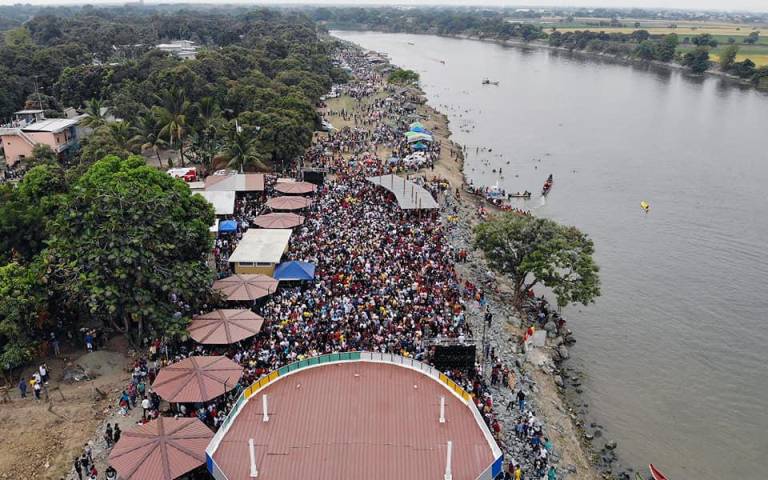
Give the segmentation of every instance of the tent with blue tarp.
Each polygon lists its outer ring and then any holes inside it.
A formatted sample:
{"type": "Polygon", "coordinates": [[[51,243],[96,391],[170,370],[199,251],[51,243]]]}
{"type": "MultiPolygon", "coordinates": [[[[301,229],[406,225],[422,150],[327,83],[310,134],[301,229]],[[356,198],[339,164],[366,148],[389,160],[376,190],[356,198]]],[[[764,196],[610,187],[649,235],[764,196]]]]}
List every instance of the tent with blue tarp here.
{"type": "Polygon", "coordinates": [[[237,231],[237,222],[234,220],[227,220],[219,222],[219,233],[233,233],[237,231]]]}
{"type": "Polygon", "coordinates": [[[278,265],[274,272],[273,277],[274,278],[281,281],[304,281],[314,279],[315,273],[315,265],[308,262],[290,261],[288,262],[284,262],[278,265]]]}
{"type": "Polygon", "coordinates": [[[427,150],[428,148],[426,145],[420,142],[416,143],[411,145],[411,146],[413,150],[427,150]]]}

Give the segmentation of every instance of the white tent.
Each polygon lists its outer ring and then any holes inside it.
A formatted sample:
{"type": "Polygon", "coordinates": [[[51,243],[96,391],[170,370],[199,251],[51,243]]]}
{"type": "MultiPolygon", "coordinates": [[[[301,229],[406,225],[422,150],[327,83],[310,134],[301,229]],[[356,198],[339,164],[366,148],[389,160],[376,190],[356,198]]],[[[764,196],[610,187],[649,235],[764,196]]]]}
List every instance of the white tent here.
{"type": "Polygon", "coordinates": [[[192,194],[203,196],[208,202],[214,206],[215,214],[218,215],[231,215],[234,213],[235,199],[235,191],[196,191],[192,194]]]}

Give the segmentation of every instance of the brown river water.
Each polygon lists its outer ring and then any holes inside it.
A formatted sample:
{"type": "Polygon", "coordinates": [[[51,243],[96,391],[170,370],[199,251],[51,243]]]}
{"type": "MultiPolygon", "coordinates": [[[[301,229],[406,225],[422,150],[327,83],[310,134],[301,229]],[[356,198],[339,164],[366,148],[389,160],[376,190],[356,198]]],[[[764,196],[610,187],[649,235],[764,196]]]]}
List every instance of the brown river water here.
{"type": "Polygon", "coordinates": [[[592,419],[605,427],[607,438],[618,441],[621,460],[639,468],[653,462],[673,480],[760,480],[768,478],[768,252],[768,96],[714,77],[695,77],[665,68],[633,65],[540,48],[505,47],[493,43],[419,35],[349,32],[333,32],[338,37],[389,55],[394,64],[417,71],[430,103],[448,115],[455,142],[468,147],[464,174],[476,185],[498,185],[512,192],[530,190],[534,198],[517,206],[580,228],[594,239],[603,282],[602,295],[594,305],[567,307],[564,312],[578,339],[571,362],[587,374],[582,386],[592,419]],[[548,174],[554,174],[555,185],[546,200],[539,193],[548,174]],[[499,82],[499,86],[481,86],[483,78],[499,82]],[[648,215],[639,207],[642,200],[651,204],[648,215]]]}

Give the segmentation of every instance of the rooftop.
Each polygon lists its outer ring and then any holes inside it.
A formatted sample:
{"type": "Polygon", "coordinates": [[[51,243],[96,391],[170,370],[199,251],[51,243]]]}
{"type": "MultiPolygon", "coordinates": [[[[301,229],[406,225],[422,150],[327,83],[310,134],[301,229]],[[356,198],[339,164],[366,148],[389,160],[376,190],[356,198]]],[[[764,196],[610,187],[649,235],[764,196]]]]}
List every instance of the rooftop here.
{"type": "Polygon", "coordinates": [[[418,209],[436,209],[440,207],[429,192],[420,186],[409,180],[395,175],[383,175],[385,176],[368,177],[367,181],[384,188],[394,194],[400,208],[405,210],[418,209]]]}
{"type": "Polygon", "coordinates": [[[233,175],[214,175],[210,176],[205,179],[205,188],[209,191],[237,191],[241,192],[260,191],[264,190],[264,174],[235,174],[233,175]]]}
{"type": "Polygon", "coordinates": [[[502,455],[468,394],[433,368],[407,358],[385,354],[352,352],[312,358],[285,367],[265,377],[247,389],[207,449],[208,469],[217,480],[249,478],[250,470],[249,438],[254,440],[254,455],[259,478],[265,480],[305,478],[329,480],[386,479],[417,480],[444,479],[448,441],[452,442],[452,480],[490,479],[501,471],[502,455]],[[439,422],[441,398],[445,401],[445,423],[439,422]],[[263,398],[266,394],[268,421],[263,421],[263,398]]]}
{"type": "Polygon", "coordinates": [[[46,132],[57,133],[76,125],[79,123],[79,118],[66,119],[65,117],[60,119],[48,119],[35,122],[26,126],[21,130],[28,132],[46,132]]]}
{"type": "Polygon", "coordinates": [[[249,229],[243,236],[235,250],[229,258],[229,263],[267,263],[274,264],[279,263],[287,247],[292,231],[289,229],[249,229]]]}
{"type": "Polygon", "coordinates": [[[214,206],[215,214],[218,215],[232,215],[234,212],[235,196],[235,192],[225,191],[194,191],[193,194],[203,196],[208,202],[214,206]]]}

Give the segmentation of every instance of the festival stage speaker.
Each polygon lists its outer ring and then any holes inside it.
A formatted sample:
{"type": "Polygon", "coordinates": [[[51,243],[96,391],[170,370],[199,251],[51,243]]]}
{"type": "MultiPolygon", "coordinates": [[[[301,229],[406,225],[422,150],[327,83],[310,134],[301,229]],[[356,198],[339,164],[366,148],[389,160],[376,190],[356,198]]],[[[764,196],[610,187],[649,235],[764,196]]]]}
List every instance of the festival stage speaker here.
{"type": "Polygon", "coordinates": [[[312,183],[319,186],[323,185],[325,173],[321,171],[304,171],[303,174],[304,181],[312,183]]]}
{"type": "Polygon", "coordinates": [[[475,367],[476,349],[475,345],[469,346],[462,345],[444,346],[437,345],[435,349],[433,360],[435,367],[442,371],[450,369],[470,370],[475,367]]]}

